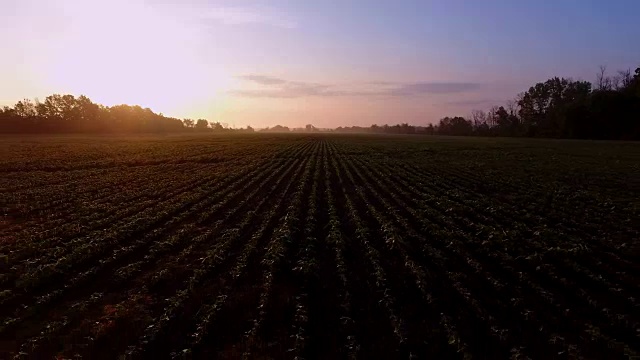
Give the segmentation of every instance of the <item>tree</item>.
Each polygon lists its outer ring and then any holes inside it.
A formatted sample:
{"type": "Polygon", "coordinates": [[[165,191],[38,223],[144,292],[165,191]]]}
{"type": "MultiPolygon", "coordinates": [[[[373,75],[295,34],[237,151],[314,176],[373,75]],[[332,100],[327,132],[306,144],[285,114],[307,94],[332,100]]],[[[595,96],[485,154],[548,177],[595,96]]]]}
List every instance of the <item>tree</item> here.
{"type": "Polygon", "coordinates": [[[472,110],[471,115],[471,119],[475,134],[482,136],[486,136],[490,135],[490,129],[488,124],[488,120],[489,114],[481,110],[472,110]]]}
{"type": "MultiPolygon", "coordinates": [[[[85,125],[85,129],[92,130],[98,130],[103,128],[103,121],[104,109],[97,104],[93,103],[87,96],[81,95],[76,100],[76,105],[78,109],[79,119],[85,125]]],[[[152,114],[153,114],[150,109],[146,109],[152,114]]]]}
{"type": "Polygon", "coordinates": [[[32,118],[36,116],[37,112],[35,104],[29,99],[25,99],[18,102],[14,107],[14,113],[18,116],[24,118],[32,118]]]}
{"type": "Polygon", "coordinates": [[[555,77],[543,83],[538,83],[523,94],[518,102],[520,119],[527,129],[528,135],[537,136],[562,137],[565,129],[566,117],[566,108],[576,103],[587,101],[591,91],[591,83],[584,81],[574,81],[570,79],[560,78],[555,77]]]}
{"type": "Polygon", "coordinates": [[[626,90],[627,91],[633,96],[640,98],[640,67],[635,70],[635,74],[632,79],[626,90]]]}
{"type": "Polygon", "coordinates": [[[189,128],[193,128],[195,123],[193,119],[184,119],[183,122],[185,126],[185,127],[189,128]]]}
{"type": "Polygon", "coordinates": [[[290,130],[288,127],[279,125],[275,125],[274,127],[270,128],[263,129],[262,131],[271,132],[289,132],[290,130]]]}
{"type": "Polygon", "coordinates": [[[612,83],[610,78],[606,76],[606,66],[601,65],[599,68],[599,71],[597,75],[596,84],[596,89],[599,90],[603,91],[607,90],[611,90],[612,86],[612,83]]]}
{"type": "Polygon", "coordinates": [[[430,123],[426,128],[426,133],[429,135],[433,135],[435,134],[435,130],[434,125],[430,123]]]}
{"type": "Polygon", "coordinates": [[[437,129],[437,134],[448,135],[462,135],[467,136],[473,134],[473,126],[471,122],[461,117],[456,116],[452,118],[446,117],[440,120],[437,129]]]}
{"type": "Polygon", "coordinates": [[[210,122],[210,126],[212,130],[216,132],[220,132],[224,130],[223,125],[218,122],[210,122]]]}
{"type": "Polygon", "coordinates": [[[196,123],[195,124],[195,128],[198,130],[204,130],[208,129],[209,122],[206,120],[202,119],[198,119],[196,123]]]}
{"type": "Polygon", "coordinates": [[[150,132],[183,131],[185,126],[181,120],[154,113],[151,109],[138,106],[118,105],[107,107],[94,103],[87,97],[83,95],[78,96],[54,94],[46,97],[44,102],[27,100],[18,101],[13,108],[9,107],[2,108],[0,112],[0,132],[21,133],[35,133],[104,132],[150,132]]]}
{"type": "Polygon", "coordinates": [[[471,113],[471,119],[475,128],[481,125],[486,123],[487,114],[484,111],[480,110],[472,110],[471,113]]]}

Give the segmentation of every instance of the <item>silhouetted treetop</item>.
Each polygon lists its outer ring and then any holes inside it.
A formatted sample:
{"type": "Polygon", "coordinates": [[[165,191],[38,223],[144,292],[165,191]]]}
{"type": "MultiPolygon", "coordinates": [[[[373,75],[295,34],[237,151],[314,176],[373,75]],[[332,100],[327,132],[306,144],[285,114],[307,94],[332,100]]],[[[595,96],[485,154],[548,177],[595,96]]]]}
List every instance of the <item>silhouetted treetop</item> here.
{"type": "MultiPolygon", "coordinates": [[[[340,127],[329,131],[351,133],[469,135],[482,136],[514,136],[599,139],[640,139],[640,66],[632,73],[630,69],[618,72],[613,76],[607,76],[606,67],[601,67],[595,83],[555,77],[534,85],[504,106],[495,106],[486,111],[473,110],[469,119],[460,116],[444,117],[436,125],[416,126],[407,124],[340,127]]],[[[208,121],[204,119],[178,119],[154,113],[151,109],[138,106],[122,105],[107,107],[94,103],[85,96],[62,95],[54,94],[42,101],[25,99],[17,102],[14,107],[0,107],[0,133],[101,133],[122,132],[131,133],[154,132],[204,131],[221,132],[233,131],[254,132],[253,128],[249,126],[245,129],[232,130],[224,123],[208,121]]],[[[287,126],[275,125],[260,132],[292,132],[287,126]]],[[[321,130],[308,123],[304,128],[294,128],[293,132],[317,132],[321,130]]]]}
{"type": "Polygon", "coordinates": [[[230,129],[224,128],[218,123],[213,123],[209,128],[209,122],[204,119],[193,120],[188,118],[182,120],[155,113],[150,109],[134,105],[118,105],[107,107],[94,103],[87,97],[83,95],[79,96],[54,94],[47,97],[43,102],[25,99],[16,103],[13,108],[6,106],[0,109],[0,133],[163,133],[187,131],[191,129],[202,131],[233,131],[230,129]]]}
{"type": "Polygon", "coordinates": [[[640,139],[640,68],[636,69],[632,77],[630,70],[620,71],[614,77],[607,77],[606,68],[601,67],[594,87],[590,82],[555,77],[536,84],[523,93],[519,94],[517,99],[508,103],[506,107],[494,107],[487,112],[476,110],[472,112],[471,121],[465,126],[461,120],[457,120],[457,127],[452,126],[450,118],[444,118],[434,129],[434,133],[452,135],[469,135],[469,124],[473,127],[471,134],[483,136],[515,136],[598,139],[640,139]]]}

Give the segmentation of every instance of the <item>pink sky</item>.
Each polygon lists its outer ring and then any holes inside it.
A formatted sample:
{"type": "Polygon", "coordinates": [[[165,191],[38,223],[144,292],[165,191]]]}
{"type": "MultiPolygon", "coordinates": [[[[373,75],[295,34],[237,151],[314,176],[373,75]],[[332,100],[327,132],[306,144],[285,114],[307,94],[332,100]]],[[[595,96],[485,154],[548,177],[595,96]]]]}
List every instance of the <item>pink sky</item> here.
{"type": "MultiPolygon", "coordinates": [[[[83,94],[104,105],[137,104],[171,116],[205,118],[238,126],[266,127],[278,124],[295,127],[311,123],[318,127],[402,123],[425,125],[447,115],[467,115],[473,110],[502,104],[534,83],[556,75],[587,77],[596,72],[598,65],[604,63],[616,68],[633,66],[638,54],[604,49],[593,59],[576,63],[571,54],[582,57],[571,36],[559,37],[566,50],[515,29],[494,29],[496,22],[491,20],[491,7],[474,9],[470,3],[400,1],[396,5],[358,1],[294,2],[286,0],[200,1],[171,2],[155,0],[5,0],[0,18],[0,41],[4,46],[0,60],[0,105],[11,105],[23,98],[43,98],[52,93],[83,94]]],[[[509,22],[530,26],[544,11],[532,12],[528,15],[534,20],[509,18],[509,22]]],[[[601,46],[595,37],[591,46],[601,46]]]]}

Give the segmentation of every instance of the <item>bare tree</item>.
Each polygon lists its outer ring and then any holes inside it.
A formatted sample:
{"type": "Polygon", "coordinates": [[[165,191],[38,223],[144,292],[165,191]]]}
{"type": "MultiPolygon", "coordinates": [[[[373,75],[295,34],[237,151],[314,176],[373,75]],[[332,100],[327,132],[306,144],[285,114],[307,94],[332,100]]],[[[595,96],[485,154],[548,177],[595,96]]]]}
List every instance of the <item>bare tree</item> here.
{"type": "Polygon", "coordinates": [[[611,90],[613,86],[613,84],[612,79],[607,76],[606,75],[606,66],[601,65],[599,68],[599,72],[597,75],[596,85],[598,90],[611,90]]]}
{"type": "Polygon", "coordinates": [[[519,99],[515,98],[517,99],[511,99],[506,102],[506,106],[505,106],[510,116],[517,116],[519,109],[519,104],[518,106],[519,99]]]}
{"type": "Polygon", "coordinates": [[[498,125],[497,119],[497,115],[499,108],[498,106],[492,106],[489,110],[486,115],[486,121],[489,126],[490,127],[494,127],[498,125]]]}
{"type": "Polygon", "coordinates": [[[620,83],[621,85],[621,78],[617,75],[615,76],[614,76],[610,79],[611,85],[611,89],[615,90],[619,90],[621,88],[620,83]]]}
{"type": "Polygon", "coordinates": [[[596,85],[596,86],[598,90],[602,90],[604,86],[604,81],[606,70],[606,66],[600,65],[599,68],[599,73],[597,74],[596,85]]]}
{"type": "Polygon", "coordinates": [[[629,68],[625,70],[618,71],[618,77],[622,88],[626,88],[630,86],[633,82],[633,78],[632,73],[630,68],[629,68]]]}
{"type": "Polygon", "coordinates": [[[477,127],[483,124],[486,124],[487,120],[487,115],[484,111],[480,110],[472,110],[471,113],[471,118],[475,127],[477,127]]]}

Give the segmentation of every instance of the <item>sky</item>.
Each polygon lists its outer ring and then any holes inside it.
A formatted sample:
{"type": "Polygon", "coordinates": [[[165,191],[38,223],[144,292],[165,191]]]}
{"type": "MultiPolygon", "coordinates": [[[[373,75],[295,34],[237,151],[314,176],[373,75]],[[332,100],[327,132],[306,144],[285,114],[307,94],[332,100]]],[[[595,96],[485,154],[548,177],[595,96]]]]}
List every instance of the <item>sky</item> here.
{"type": "Polygon", "coordinates": [[[343,126],[407,123],[418,125],[434,123],[444,116],[466,116],[473,110],[503,104],[536,83],[557,76],[593,81],[600,65],[606,65],[612,75],[618,70],[640,67],[640,0],[556,0],[552,1],[472,0],[224,0],[0,0],[0,105],[11,105],[24,98],[44,98],[52,93],[85,95],[101,105],[136,104],[169,116],[209,119],[237,127],[264,127],[279,124],[297,128],[309,123],[321,128],[343,126]]]}

